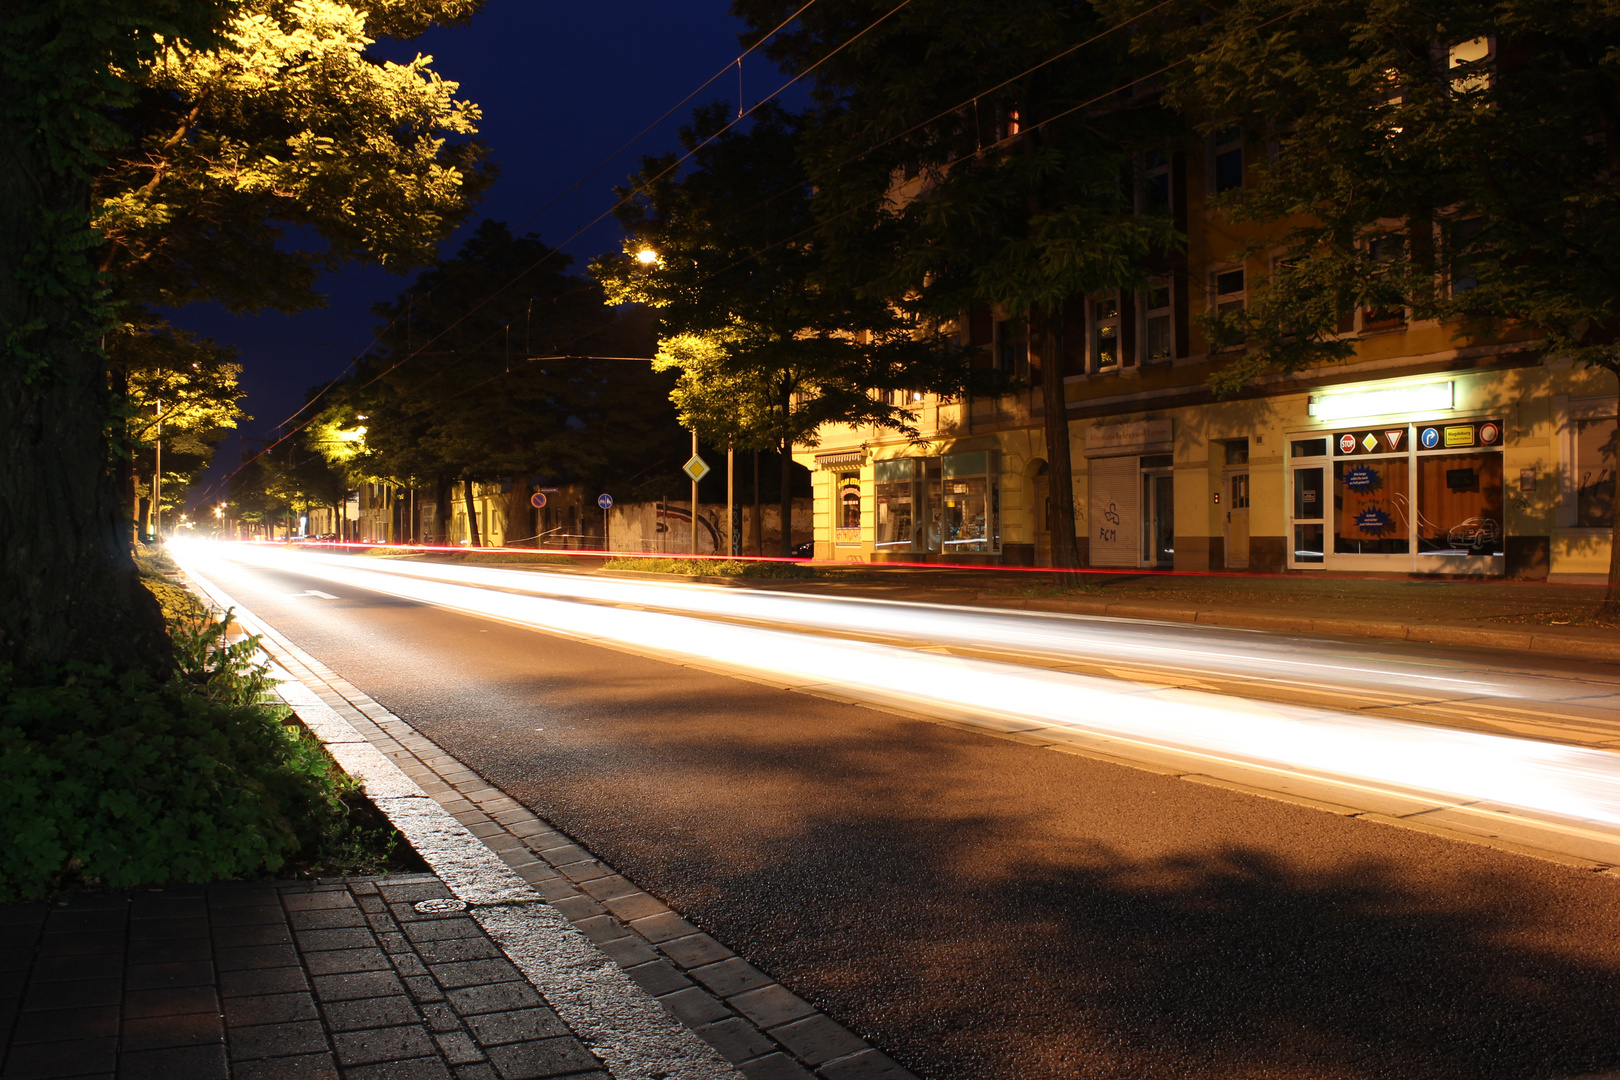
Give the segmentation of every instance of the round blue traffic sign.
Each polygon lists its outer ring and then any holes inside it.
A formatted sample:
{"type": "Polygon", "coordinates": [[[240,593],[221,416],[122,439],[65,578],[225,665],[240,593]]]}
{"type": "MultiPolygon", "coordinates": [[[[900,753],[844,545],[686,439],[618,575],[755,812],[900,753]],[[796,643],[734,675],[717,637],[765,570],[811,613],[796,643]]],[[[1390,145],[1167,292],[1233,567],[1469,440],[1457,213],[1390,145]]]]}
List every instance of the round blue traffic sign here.
{"type": "Polygon", "coordinates": [[[606,510],[612,507],[613,503],[613,499],[611,495],[605,493],[600,495],[597,501],[600,508],[606,510]]]}
{"type": "Polygon", "coordinates": [[[536,492],[532,494],[530,501],[532,506],[537,509],[543,508],[546,504],[547,500],[546,494],[542,492],[536,492]]]}
{"type": "Polygon", "coordinates": [[[1440,443],[1440,433],[1437,427],[1425,427],[1420,434],[1420,439],[1421,443],[1425,449],[1433,449],[1440,443]]]}

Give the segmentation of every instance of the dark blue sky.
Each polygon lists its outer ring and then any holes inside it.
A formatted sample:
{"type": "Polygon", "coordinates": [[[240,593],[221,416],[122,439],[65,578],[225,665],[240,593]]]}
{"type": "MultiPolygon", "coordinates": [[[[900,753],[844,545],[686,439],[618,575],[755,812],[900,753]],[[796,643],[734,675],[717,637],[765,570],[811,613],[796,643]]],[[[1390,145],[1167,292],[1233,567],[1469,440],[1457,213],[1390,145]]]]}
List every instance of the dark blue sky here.
{"type": "MultiPolygon", "coordinates": [[[[431,55],[442,77],[461,83],[459,96],[482,107],[481,137],[502,172],[476,209],[473,220],[444,245],[449,254],[478,219],[493,218],[518,226],[738,55],[740,23],[728,15],[728,0],[620,0],[612,3],[560,3],[553,0],[490,0],[482,13],[466,28],[432,31],[409,48],[431,55]]],[[[204,304],[175,313],[173,322],[241,350],[246,411],[255,417],[222,447],[199,491],[238,465],[242,436],[266,437],[304,402],[306,389],[334,378],[370,344],[376,323],[368,307],[397,293],[409,280],[369,266],[349,266],[321,282],[329,306],[303,314],[236,317],[204,304]]],[[[612,188],[634,170],[640,155],[672,149],[689,105],[524,228],[575,257],[574,269],[619,244],[619,231],[611,218],[570,241],[570,236],[613,204],[612,188]]],[[[743,64],[743,100],[751,104],[775,90],[785,80],[756,53],[743,64]]],[[[735,67],[691,103],[738,98],[735,67]]]]}

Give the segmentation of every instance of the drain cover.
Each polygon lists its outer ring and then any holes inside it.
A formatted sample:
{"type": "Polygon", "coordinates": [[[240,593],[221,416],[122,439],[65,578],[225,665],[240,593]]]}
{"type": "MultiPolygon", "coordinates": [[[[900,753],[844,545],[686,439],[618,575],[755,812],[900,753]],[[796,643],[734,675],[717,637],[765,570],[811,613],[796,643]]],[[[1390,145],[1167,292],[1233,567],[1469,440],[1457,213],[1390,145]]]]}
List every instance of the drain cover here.
{"type": "Polygon", "coordinates": [[[417,902],[414,906],[415,910],[422,913],[437,913],[459,911],[466,910],[467,904],[463,900],[451,898],[431,898],[417,902]]]}

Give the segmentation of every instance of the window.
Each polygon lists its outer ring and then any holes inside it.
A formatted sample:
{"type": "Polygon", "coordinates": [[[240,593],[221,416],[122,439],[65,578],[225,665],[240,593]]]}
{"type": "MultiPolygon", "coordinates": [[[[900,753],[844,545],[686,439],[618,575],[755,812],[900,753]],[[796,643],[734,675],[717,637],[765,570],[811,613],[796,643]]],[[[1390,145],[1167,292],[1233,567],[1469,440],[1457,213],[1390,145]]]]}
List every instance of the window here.
{"type": "Polygon", "coordinates": [[[1364,330],[1387,329],[1403,325],[1406,317],[1404,306],[1399,303],[1398,278],[1403,268],[1405,253],[1405,239],[1403,235],[1393,234],[1375,238],[1369,245],[1369,254],[1374,267],[1371,277],[1374,288],[1390,289],[1390,306],[1363,309],[1362,324],[1364,330]]]}
{"type": "Polygon", "coordinates": [[[1579,527],[1608,528],[1613,525],[1617,442],[1617,421],[1613,416],[1575,420],[1574,465],[1573,473],[1576,489],[1575,525],[1579,527]]]}
{"type": "Polygon", "coordinates": [[[1153,214],[1168,214],[1171,208],[1171,164],[1169,154],[1163,151],[1151,151],[1144,155],[1143,167],[1142,212],[1153,214]]]}
{"type": "Polygon", "coordinates": [[[1218,194],[1241,187],[1243,183],[1244,162],[1243,157],[1243,132],[1241,127],[1231,127],[1216,133],[1213,139],[1211,163],[1212,190],[1218,194]]]}
{"type": "Polygon", "coordinates": [[[1162,280],[1150,282],[1143,294],[1144,318],[1143,356],[1145,363],[1172,359],[1174,344],[1171,283],[1162,280]]]}
{"type": "Polygon", "coordinates": [[[943,456],[942,498],[943,510],[941,524],[943,549],[947,553],[1000,551],[999,518],[999,451],[980,451],[943,456]]]}
{"type": "Polygon", "coordinates": [[[1119,302],[1116,295],[1093,301],[1093,334],[1094,348],[1098,370],[1111,370],[1118,368],[1120,357],[1119,342],[1120,336],[1119,302]]]}
{"type": "Polygon", "coordinates": [[[1491,84],[1490,64],[1492,57],[1491,39],[1485,38],[1474,38],[1451,46],[1448,52],[1448,67],[1451,73],[1453,92],[1457,94],[1466,94],[1488,89],[1491,84]]]}
{"type": "Polygon", "coordinates": [[[859,530],[861,523],[861,495],[859,474],[855,472],[839,473],[838,482],[839,498],[838,527],[841,532],[845,530],[859,530]]]}
{"type": "Polygon", "coordinates": [[[1244,269],[1239,268],[1230,270],[1215,272],[1212,276],[1213,305],[1217,314],[1226,315],[1242,311],[1245,307],[1245,288],[1244,269]]]}
{"type": "Polygon", "coordinates": [[[1478,287],[1478,271],[1485,266],[1486,260],[1480,239],[1484,231],[1484,220],[1475,218],[1451,223],[1445,229],[1446,256],[1449,262],[1450,292],[1454,297],[1478,287]]]}
{"type": "Polygon", "coordinates": [[[874,468],[875,547],[881,550],[922,550],[921,524],[915,512],[918,500],[913,459],[876,461],[874,468]]]}
{"type": "Polygon", "coordinates": [[[997,324],[997,368],[1017,379],[1027,379],[1029,375],[1029,346],[1022,334],[1015,334],[1010,322],[1003,321],[997,324]]]}

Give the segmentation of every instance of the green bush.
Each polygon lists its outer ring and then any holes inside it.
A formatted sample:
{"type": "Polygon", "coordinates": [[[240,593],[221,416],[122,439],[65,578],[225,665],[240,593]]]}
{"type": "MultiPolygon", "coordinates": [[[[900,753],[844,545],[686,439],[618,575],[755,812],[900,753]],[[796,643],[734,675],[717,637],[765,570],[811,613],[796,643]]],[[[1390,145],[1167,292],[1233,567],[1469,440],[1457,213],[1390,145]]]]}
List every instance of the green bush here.
{"type": "Polygon", "coordinates": [[[196,882],[275,872],[296,857],[311,858],[350,842],[346,802],[355,790],[312,735],[286,720],[287,710],[266,704],[269,670],[253,661],[253,643],[225,644],[223,623],[204,618],[178,622],[172,627],[178,671],[167,681],[82,664],[27,673],[0,666],[0,821],[6,824],[0,850],[0,899],[37,898],[66,887],[124,887],[172,881],[196,882]]]}
{"type": "Polygon", "coordinates": [[[820,576],[815,568],[791,562],[689,559],[667,558],[613,558],[604,563],[604,569],[676,574],[692,576],[713,576],[759,578],[812,578],[820,576]]]}

